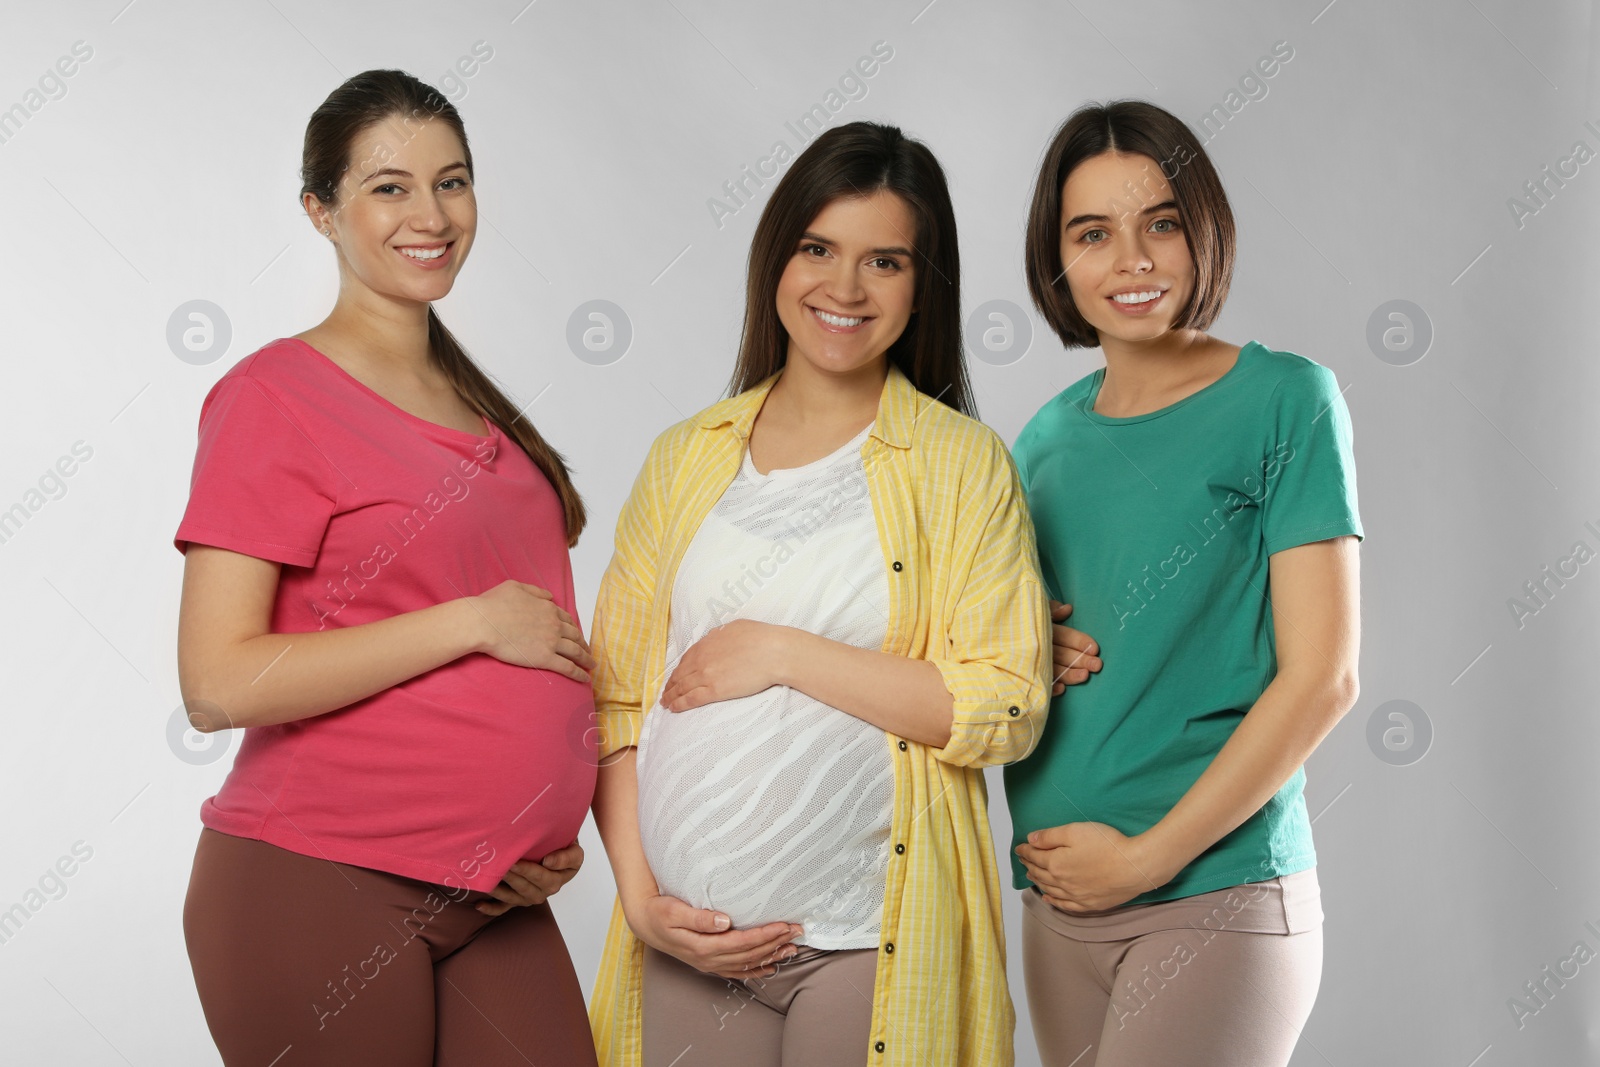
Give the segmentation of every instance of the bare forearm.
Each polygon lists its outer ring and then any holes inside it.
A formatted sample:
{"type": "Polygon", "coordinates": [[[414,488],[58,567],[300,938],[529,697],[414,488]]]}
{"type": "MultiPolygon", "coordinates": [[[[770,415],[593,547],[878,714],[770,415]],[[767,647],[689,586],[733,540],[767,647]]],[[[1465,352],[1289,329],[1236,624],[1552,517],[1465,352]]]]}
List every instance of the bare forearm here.
{"type": "Polygon", "coordinates": [[[796,629],[786,634],[786,649],[780,682],[802,692],[816,700],[868,722],[888,732],[940,749],[950,742],[955,704],[940,672],[932,662],[860,648],[796,629]]]}
{"type": "Polygon", "coordinates": [[[633,906],[643,899],[656,894],[658,887],[644,854],[638,822],[638,795],[635,748],[628,747],[599,769],[592,807],[597,827],[601,835],[625,912],[631,915],[633,906]]]}
{"type": "Polygon", "coordinates": [[[341,708],[475,651],[478,630],[473,605],[463,598],[366,624],[315,633],[268,633],[207,652],[204,670],[179,656],[180,687],[189,710],[220,721],[205,724],[209,729],[271,725],[304,719],[341,708]]]}
{"type": "Polygon", "coordinates": [[[1168,881],[1199,855],[1262,808],[1305,761],[1355,701],[1354,684],[1323,675],[1297,680],[1280,675],[1263,693],[1204,772],[1164,818],[1142,836],[1155,853],[1160,871],[1168,881]]]}

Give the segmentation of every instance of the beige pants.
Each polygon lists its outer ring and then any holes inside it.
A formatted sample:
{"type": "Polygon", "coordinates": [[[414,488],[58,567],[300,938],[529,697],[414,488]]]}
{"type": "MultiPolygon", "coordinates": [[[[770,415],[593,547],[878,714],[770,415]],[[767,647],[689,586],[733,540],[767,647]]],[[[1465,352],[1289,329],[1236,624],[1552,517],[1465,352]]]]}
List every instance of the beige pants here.
{"type": "Polygon", "coordinates": [[[643,1067],[863,1067],[867,1065],[877,949],[825,951],[803,947],[772,976],[737,983],[704,972],[646,946],[643,976],[643,1067]]]}
{"type": "Polygon", "coordinates": [[[1023,962],[1032,1024],[1044,1067],[1283,1067],[1288,1063],[1319,989],[1322,959],[1322,916],[1314,869],[1260,883],[1237,886],[1192,897],[1083,916],[1062,914],[1031,888],[1023,892],[1023,962]]]}

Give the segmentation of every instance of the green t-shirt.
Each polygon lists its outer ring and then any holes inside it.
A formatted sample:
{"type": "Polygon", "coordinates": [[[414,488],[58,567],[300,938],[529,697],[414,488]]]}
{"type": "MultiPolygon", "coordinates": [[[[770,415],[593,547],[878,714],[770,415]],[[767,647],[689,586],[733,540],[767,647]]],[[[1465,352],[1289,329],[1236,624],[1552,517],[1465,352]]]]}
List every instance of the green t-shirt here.
{"type": "MultiPolygon", "coordinates": [[[[1130,836],[1148,830],[1172,808],[1207,767],[1277,672],[1267,561],[1273,552],[1347,534],[1361,536],[1348,411],[1332,372],[1309,359],[1249,342],[1226,375],[1176,403],[1145,415],[1112,419],[1091,410],[1105,373],[1100,369],[1055,396],[1026,424],[1013,450],[1036,527],[1043,576],[1051,597],[1075,606],[1068,622],[1100,643],[1105,669],[1055,698],[1041,743],[1029,758],[1004,769],[1015,847],[1033,830],[1079,821],[1103,822],[1130,836]]],[[[1264,807],[1188,865],[1174,880],[1129,902],[1170,900],[1304,870],[1316,862],[1303,795],[1304,770],[1299,769],[1264,807]]],[[[1014,885],[1031,885],[1013,851],[1014,885]]]]}

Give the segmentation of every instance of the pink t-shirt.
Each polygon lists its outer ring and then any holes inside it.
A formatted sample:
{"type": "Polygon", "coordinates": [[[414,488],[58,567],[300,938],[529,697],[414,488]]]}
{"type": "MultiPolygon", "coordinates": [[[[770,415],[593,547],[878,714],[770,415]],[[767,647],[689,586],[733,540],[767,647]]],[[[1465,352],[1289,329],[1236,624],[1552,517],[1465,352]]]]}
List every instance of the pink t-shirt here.
{"type": "MultiPolygon", "coordinates": [[[[203,403],[190,499],[174,541],[181,552],[193,541],[283,563],[272,616],[273,632],[297,633],[357,625],[487,591],[508,578],[546,588],[560,606],[577,618],[562,506],[554,488],[517,444],[486,418],[484,436],[429,423],[388,402],[306,343],[290,338],[273,341],[241,361],[217,382],[203,403]]],[[[537,859],[576,840],[596,783],[592,689],[552,671],[522,668],[476,652],[333,712],[279,725],[248,728],[221,791],[201,805],[202,822],[218,831],[269,842],[289,850],[457,887],[488,890],[521,858],[537,859]]]]}

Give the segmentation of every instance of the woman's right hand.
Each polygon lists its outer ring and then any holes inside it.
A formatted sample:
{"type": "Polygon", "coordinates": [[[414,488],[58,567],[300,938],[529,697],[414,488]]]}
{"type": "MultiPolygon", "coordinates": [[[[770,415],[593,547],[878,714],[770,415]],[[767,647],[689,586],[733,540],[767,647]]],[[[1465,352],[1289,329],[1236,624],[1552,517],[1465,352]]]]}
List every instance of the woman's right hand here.
{"type": "Polygon", "coordinates": [[[467,598],[479,623],[480,638],[475,649],[504,662],[525,667],[548,669],[587,684],[595,662],[576,620],[556,603],[549,591],[533,585],[512,580],[506,580],[483,594],[467,598]]]}
{"type": "Polygon", "coordinates": [[[1098,655],[1099,647],[1091,636],[1062,623],[1072,612],[1072,605],[1050,599],[1049,603],[1052,626],[1054,680],[1052,686],[1052,695],[1060,695],[1067,685],[1077,685],[1087,681],[1091,673],[1100,672],[1104,662],[1098,655]]]}
{"type": "Polygon", "coordinates": [[[721,912],[695,908],[679,898],[659,894],[645,898],[627,912],[630,926],[641,941],[701,971],[735,981],[769,977],[777,972],[777,964],[799,952],[791,943],[804,929],[798,925],[779,921],[747,929],[731,930],[729,917],[721,912]]]}

